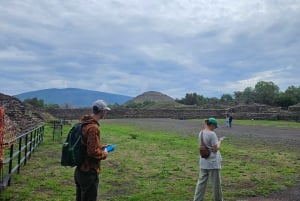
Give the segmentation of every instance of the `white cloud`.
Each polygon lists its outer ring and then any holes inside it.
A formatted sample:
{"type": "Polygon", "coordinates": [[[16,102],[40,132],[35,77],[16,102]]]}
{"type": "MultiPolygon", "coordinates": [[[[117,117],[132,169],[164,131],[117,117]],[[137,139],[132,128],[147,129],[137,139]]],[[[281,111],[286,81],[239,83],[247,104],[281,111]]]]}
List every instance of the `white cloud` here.
{"type": "Polygon", "coordinates": [[[36,59],[36,55],[33,53],[29,51],[25,51],[18,49],[15,47],[7,47],[9,48],[0,50],[0,60],[5,61],[9,60],[10,61],[15,61],[19,60],[26,61],[32,61],[36,59]]]}
{"type": "Polygon", "coordinates": [[[234,83],[230,82],[227,82],[225,86],[225,90],[229,92],[239,91],[243,91],[246,87],[250,87],[254,88],[257,82],[262,81],[271,81],[275,84],[277,85],[284,86],[279,90],[283,91],[289,86],[293,85],[293,83],[297,83],[299,81],[288,79],[294,75],[292,74],[296,73],[296,75],[300,75],[300,70],[297,69],[299,68],[293,68],[295,67],[287,66],[289,67],[279,68],[273,68],[275,69],[265,71],[257,72],[251,76],[246,79],[240,80],[235,81],[234,83]]]}

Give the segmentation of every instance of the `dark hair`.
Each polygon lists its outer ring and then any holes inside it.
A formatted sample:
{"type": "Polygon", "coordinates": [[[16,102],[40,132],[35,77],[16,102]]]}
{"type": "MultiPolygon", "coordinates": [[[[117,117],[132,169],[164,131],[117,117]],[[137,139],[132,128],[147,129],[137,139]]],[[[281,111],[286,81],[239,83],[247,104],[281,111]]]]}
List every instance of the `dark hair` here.
{"type": "Polygon", "coordinates": [[[205,119],[205,124],[209,126],[213,124],[214,125],[213,123],[209,122],[209,120],[207,119],[205,119]]]}
{"type": "Polygon", "coordinates": [[[100,111],[98,107],[97,106],[93,106],[93,114],[98,114],[100,111]]]}

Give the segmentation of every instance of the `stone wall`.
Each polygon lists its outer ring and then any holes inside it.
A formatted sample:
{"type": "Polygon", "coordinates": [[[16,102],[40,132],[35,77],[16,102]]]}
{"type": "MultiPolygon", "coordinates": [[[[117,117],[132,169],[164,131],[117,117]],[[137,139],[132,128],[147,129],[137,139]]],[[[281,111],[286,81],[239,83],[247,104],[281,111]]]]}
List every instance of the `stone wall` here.
{"type": "MultiPolygon", "coordinates": [[[[149,109],[113,109],[107,113],[106,118],[164,118],[185,119],[206,118],[210,117],[221,118],[225,118],[225,113],[230,113],[234,119],[253,119],[276,120],[293,120],[300,121],[300,116],[299,105],[292,107],[287,111],[282,109],[258,104],[253,104],[251,105],[238,105],[232,106],[226,109],[149,109]]],[[[81,118],[84,115],[92,113],[91,109],[39,109],[26,105],[16,98],[6,95],[0,93],[0,107],[4,107],[5,113],[14,124],[18,132],[23,132],[28,130],[43,122],[45,122],[55,119],[76,120],[81,118]]],[[[210,107],[219,108],[213,105],[210,107]]]]}
{"type": "Polygon", "coordinates": [[[300,113],[300,103],[297,104],[292,106],[289,106],[288,110],[292,112],[296,112],[300,113]]]}
{"type": "MultiPolygon", "coordinates": [[[[247,111],[243,106],[243,110],[217,109],[168,109],[153,109],[149,110],[143,109],[113,109],[107,113],[106,118],[164,118],[185,119],[206,118],[210,117],[221,118],[225,118],[225,115],[228,111],[232,115],[234,119],[249,119],[272,120],[295,120],[299,121],[300,117],[297,113],[281,110],[267,108],[263,109],[256,109],[253,111],[247,111]]],[[[83,115],[87,114],[91,114],[92,111],[89,109],[47,109],[46,111],[56,117],[56,118],[69,120],[80,119],[83,115]]]]}
{"type": "Polygon", "coordinates": [[[288,121],[291,120],[296,121],[300,121],[300,117],[299,114],[289,112],[285,112],[284,111],[280,112],[270,112],[252,113],[246,112],[234,113],[233,116],[236,119],[247,119],[264,120],[284,120],[288,121]]]}
{"type": "MultiPolygon", "coordinates": [[[[180,109],[176,110],[168,109],[153,109],[149,110],[139,109],[113,109],[108,112],[105,118],[168,118],[183,119],[206,118],[210,116],[213,116],[217,118],[224,117],[226,111],[222,109],[218,110],[184,110],[180,109]]],[[[48,109],[45,111],[58,118],[65,119],[80,119],[83,115],[87,114],[91,114],[91,109],[48,109]]]]}
{"type": "Polygon", "coordinates": [[[231,113],[241,113],[245,112],[252,113],[257,113],[266,112],[272,108],[274,109],[273,107],[261,104],[254,104],[248,105],[240,104],[242,105],[238,105],[228,108],[227,111],[231,113]]]}

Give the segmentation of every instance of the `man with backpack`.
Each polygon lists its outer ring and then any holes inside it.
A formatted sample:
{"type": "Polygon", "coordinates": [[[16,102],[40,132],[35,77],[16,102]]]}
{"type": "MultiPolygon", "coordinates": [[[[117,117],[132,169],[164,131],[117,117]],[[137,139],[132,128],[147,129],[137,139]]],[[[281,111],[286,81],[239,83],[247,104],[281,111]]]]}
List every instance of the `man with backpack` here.
{"type": "Polygon", "coordinates": [[[83,161],[83,163],[75,168],[74,176],[76,187],[76,201],[96,201],[97,199],[99,183],[99,176],[101,169],[101,160],[105,160],[108,155],[107,146],[101,145],[100,130],[100,126],[99,121],[104,118],[106,114],[110,109],[107,105],[104,100],[96,100],[93,105],[93,113],[90,115],[86,115],[79,121],[83,123],[82,131],[81,144],[86,151],[86,155],[83,161]]]}

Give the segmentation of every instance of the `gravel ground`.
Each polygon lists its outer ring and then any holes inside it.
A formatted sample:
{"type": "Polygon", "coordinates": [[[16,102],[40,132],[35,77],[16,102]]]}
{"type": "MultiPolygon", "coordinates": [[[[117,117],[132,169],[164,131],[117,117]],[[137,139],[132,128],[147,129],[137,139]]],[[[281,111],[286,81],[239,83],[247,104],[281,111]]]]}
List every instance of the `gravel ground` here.
{"type": "MultiPolygon", "coordinates": [[[[290,128],[267,127],[265,126],[248,126],[234,125],[234,121],[232,128],[226,128],[221,126],[216,130],[217,136],[236,137],[248,137],[254,139],[264,140],[275,145],[286,146],[293,149],[299,153],[300,153],[300,129],[290,128]]],[[[157,131],[174,132],[185,135],[189,135],[198,136],[199,131],[203,128],[204,124],[198,120],[186,120],[164,119],[106,119],[103,123],[108,124],[112,123],[122,125],[129,125],[136,126],[142,129],[157,131]]],[[[259,197],[243,198],[238,201],[300,201],[300,180],[297,185],[282,191],[275,192],[267,197],[259,197]]]]}

